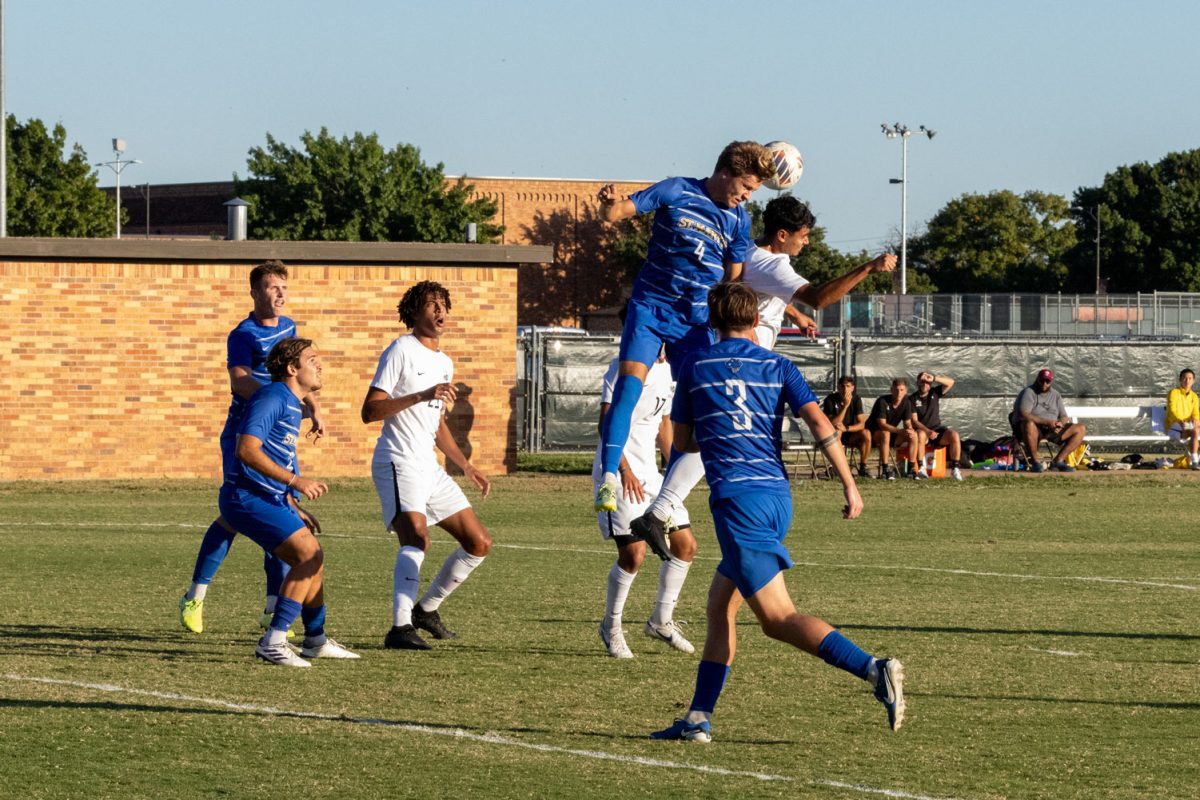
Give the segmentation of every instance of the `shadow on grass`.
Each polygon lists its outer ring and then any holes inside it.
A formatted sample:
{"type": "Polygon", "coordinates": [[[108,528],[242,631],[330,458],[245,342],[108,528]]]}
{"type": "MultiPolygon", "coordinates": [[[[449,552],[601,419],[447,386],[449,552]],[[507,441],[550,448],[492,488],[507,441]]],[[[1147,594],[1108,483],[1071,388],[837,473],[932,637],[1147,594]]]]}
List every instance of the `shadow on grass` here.
{"type": "Polygon", "coordinates": [[[1189,711],[1200,710],[1200,702],[1177,702],[1155,701],[1086,699],[1067,697],[1059,697],[1008,695],[991,695],[981,694],[961,695],[942,693],[905,692],[908,697],[926,697],[944,700],[998,702],[1037,703],[1057,703],[1069,705],[1083,705],[1106,706],[1125,708],[1147,708],[1189,711]]]}
{"type": "Polygon", "coordinates": [[[1060,630],[1021,628],[1006,629],[1002,628],[977,628],[961,626],[915,626],[893,625],[847,624],[835,626],[842,630],[882,631],[928,633],[1005,635],[1022,636],[1046,636],[1148,640],[1189,641],[1200,641],[1200,635],[1178,633],[1094,631],[1060,630]]]}
{"type": "MultiPolygon", "coordinates": [[[[224,648],[233,643],[227,638],[210,637],[203,641],[190,634],[172,631],[154,634],[132,629],[101,628],[49,625],[10,625],[0,625],[0,655],[32,657],[78,656],[82,653],[99,656],[155,657],[167,661],[179,659],[220,662],[229,660],[227,652],[223,649],[218,651],[210,648],[224,648]]],[[[253,647],[253,639],[248,639],[248,647],[253,647]]]]}

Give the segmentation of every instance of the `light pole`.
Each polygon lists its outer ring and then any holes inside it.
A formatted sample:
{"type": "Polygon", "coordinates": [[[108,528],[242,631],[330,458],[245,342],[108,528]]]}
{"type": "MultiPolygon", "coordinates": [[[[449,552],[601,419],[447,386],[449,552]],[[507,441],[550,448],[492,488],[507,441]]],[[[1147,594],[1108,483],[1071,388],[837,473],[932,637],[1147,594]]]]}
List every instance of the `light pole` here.
{"type": "Polygon", "coordinates": [[[142,164],[141,160],[123,160],[122,156],[126,148],[125,140],[119,138],[115,138],[111,141],[115,156],[114,161],[98,163],[94,166],[106,166],[113,170],[116,176],[115,194],[116,198],[116,238],[121,239],[121,214],[120,181],[121,174],[126,167],[135,164],[142,164]]]}
{"type": "MultiPolygon", "coordinates": [[[[901,208],[901,233],[900,276],[900,288],[899,293],[903,295],[907,293],[907,140],[914,133],[908,127],[897,122],[891,128],[886,124],[881,124],[882,131],[888,139],[900,138],[902,142],[902,175],[900,179],[889,179],[890,184],[901,184],[902,199],[901,208]]],[[[917,129],[931,140],[937,132],[922,125],[917,129]]]]}
{"type": "Polygon", "coordinates": [[[1073,206],[1072,210],[1079,212],[1085,213],[1094,220],[1096,228],[1096,234],[1095,238],[1096,252],[1095,260],[1096,264],[1095,271],[1095,294],[1101,295],[1101,257],[1100,253],[1101,239],[1101,223],[1099,215],[1100,211],[1100,205],[1095,205],[1094,211],[1086,207],[1080,206],[1073,206]]]}

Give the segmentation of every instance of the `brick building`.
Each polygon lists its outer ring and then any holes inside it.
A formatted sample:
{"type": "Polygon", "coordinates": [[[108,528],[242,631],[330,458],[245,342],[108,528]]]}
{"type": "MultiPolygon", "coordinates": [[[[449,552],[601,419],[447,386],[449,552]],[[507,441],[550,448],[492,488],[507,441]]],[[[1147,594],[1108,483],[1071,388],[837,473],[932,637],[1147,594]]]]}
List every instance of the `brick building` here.
{"type": "MultiPolygon", "coordinates": [[[[596,215],[595,195],[607,181],[527,178],[468,178],[477,195],[497,203],[496,223],[505,227],[500,245],[543,245],[553,248],[552,264],[524,264],[519,267],[518,298],[518,324],[587,326],[604,329],[616,324],[611,310],[621,302],[625,279],[622,268],[611,264],[608,258],[609,227],[601,224],[596,215]]],[[[123,187],[121,200],[129,218],[123,229],[123,236],[225,238],[227,213],[224,203],[235,196],[232,181],[123,187]]],[[[627,194],[649,185],[649,181],[616,183],[619,193],[627,194]]]]}
{"type": "Polygon", "coordinates": [[[221,242],[176,240],[0,238],[0,363],[8,383],[0,411],[0,480],[114,478],[217,478],[221,467],[216,439],[229,403],[225,345],[227,333],[251,308],[247,278],[253,264],[275,257],[290,267],[288,314],[298,321],[300,335],[314,339],[324,362],[322,404],[330,434],[318,445],[300,446],[300,461],[307,474],[328,477],[364,475],[380,426],[362,424],[358,412],[382,348],[406,329],[397,321],[396,304],[406,287],[425,279],[440,281],[452,293],[453,309],[442,343],[455,362],[459,399],[448,415],[449,426],[463,450],[484,473],[501,473],[516,466],[516,318],[517,270],[522,262],[550,259],[549,248],[493,245],[293,242],[221,242]]]}

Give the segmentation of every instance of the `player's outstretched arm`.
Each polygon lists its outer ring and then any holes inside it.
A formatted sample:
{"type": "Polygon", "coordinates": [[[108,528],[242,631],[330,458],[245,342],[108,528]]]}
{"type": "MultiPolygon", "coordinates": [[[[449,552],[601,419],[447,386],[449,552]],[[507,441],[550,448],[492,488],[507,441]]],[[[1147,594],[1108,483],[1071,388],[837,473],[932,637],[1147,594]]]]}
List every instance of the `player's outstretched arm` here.
{"type": "Polygon", "coordinates": [[[483,499],[487,497],[490,491],[490,482],[486,476],[472,465],[463,453],[454,439],[443,416],[440,421],[435,440],[436,447],[445,454],[447,461],[458,467],[481,491],[483,499]]]}
{"type": "Polygon", "coordinates": [[[614,185],[610,183],[602,187],[597,195],[600,217],[607,222],[617,222],[632,218],[638,214],[635,204],[627,198],[622,198],[618,196],[614,185]]]}
{"type": "Polygon", "coordinates": [[[845,519],[855,519],[862,513],[863,504],[858,489],[841,445],[839,436],[816,402],[809,402],[800,407],[797,416],[805,422],[827,459],[834,468],[842,484],[844,497],[846,504],[842,511],[845,519]]]}
{"type": "Polygon", "coordinates": [[[793,299],[819,310],[844,296],[871,274],[883,272],[892,272],[896,264],[896,255],[888,253],[880,256],[838,277],[817,286],[809,284],[796,291],[793,299]]]}

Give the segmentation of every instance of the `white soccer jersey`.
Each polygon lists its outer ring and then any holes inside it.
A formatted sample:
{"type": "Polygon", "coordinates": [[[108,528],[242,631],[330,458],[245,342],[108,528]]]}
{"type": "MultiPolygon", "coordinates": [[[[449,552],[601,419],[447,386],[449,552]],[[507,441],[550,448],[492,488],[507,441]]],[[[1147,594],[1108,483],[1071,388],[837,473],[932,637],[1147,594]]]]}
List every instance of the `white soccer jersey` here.
{"type": "Polygon", "coordinates": [[[785,308],[797,291],[810,283],[793,270],[788,255],[773,253],[756,245],[751,251],[743,267],[742,281],[759,295],[758,311],[761,322],[756,330],[760,345],[772,350],[782,325],[785,308]]]}
{"type": "MultiPolygon", "coordinates": [[[[624,455],[635,475],[644,482],[649,474],[657,474],[658,470],[656,455],[657,447],[657,436],[663,417],[669,415],[674,388],[669,365],[663,360],[653,364],[648,372],[642,393],[633,411],[629,436],[624,451],[624,455]]],[[[610,404],[617,377],[618,359],[614,358],[605,374],[601,399],[601,404],[610,404]]],[[[594,462],[594,471],[600,468],[599,447],[594,462]]]]}
{"type": "MultiPolygon", "coordinates": [[[[370,387],[381,389],[394,399],[425,390],[437,384],[451,382],[453,377],[453,363],[445,353],[427,348],[412,334],[397,338],[381,355],[370,387]]],[[[438,465],[434,449],[436,435],[445,407],[441,400],[419,402],[385,419],[374,451],[373,464],[397,461],[438,465]]]]}

